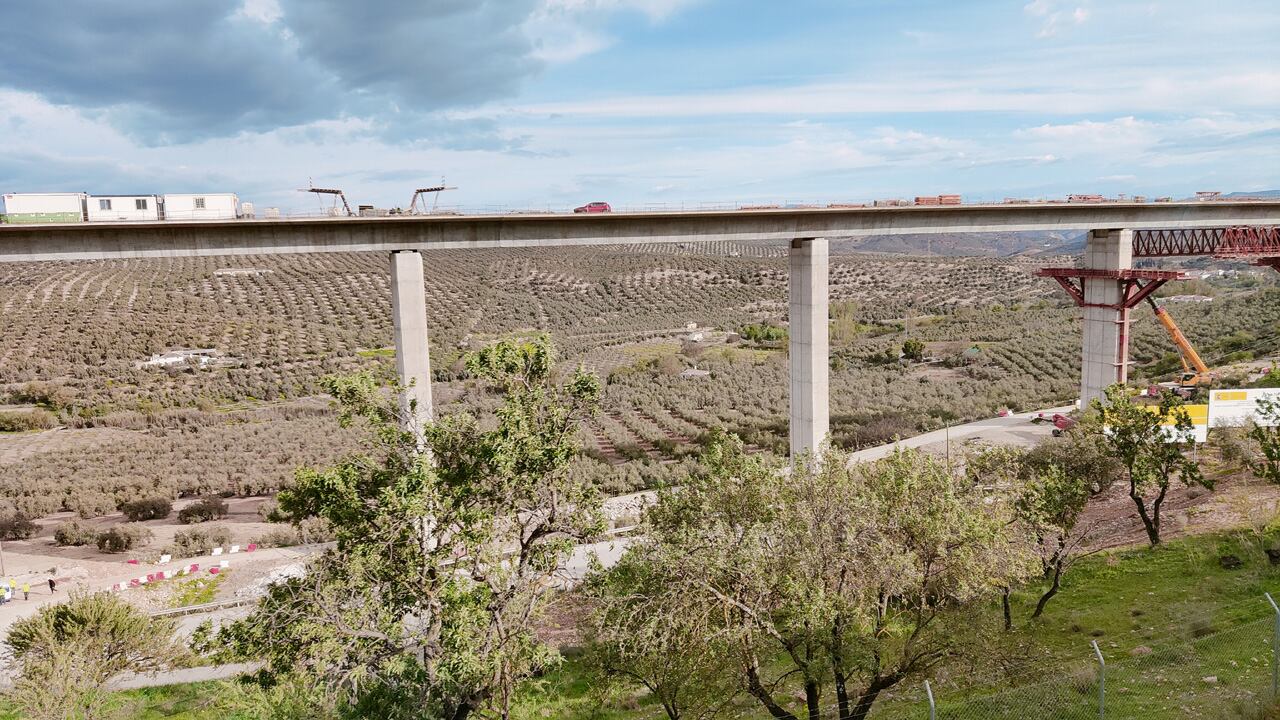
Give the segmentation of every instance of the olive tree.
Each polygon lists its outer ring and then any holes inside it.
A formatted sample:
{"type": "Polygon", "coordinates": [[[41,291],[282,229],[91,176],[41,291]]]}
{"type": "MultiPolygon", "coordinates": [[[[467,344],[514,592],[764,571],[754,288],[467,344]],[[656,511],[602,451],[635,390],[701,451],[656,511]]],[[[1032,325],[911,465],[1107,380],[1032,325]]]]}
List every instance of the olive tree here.
{"type": "Polygon", "coordinates": [[[686,596],[684,604],[662,592],[673,579],[668,568],[650,556],[647,545],[623,556],[617,564],[590,575],[581,592],[592,606],[583,627],[587,663],[603,681],[603,689],[643,686],[660,704],[669,720],[695,720],[718,717],[740,693],[730,658],[733,647],[724,635],[720,606],[700,603],[701,596],[686,596]]]}
{"type": "Polygon", "coordinates": [[[504,341],[467,356],[467,370],[504,398],[492,417],[450,416],[425,429],[430,453],[419,451],[416,435],[404,430],[395,396],[368,374],[329,380],[326,387],[341,404],[344,423],[362,422],[369,434],[369,448],[328,469],[300,471],[294,487],[280,494],[280,509],[298,524],[312,517],[325,518],[336,531],[336,545],[310,563],[304,575],[273,586],[251,617],[220,632],[224,655],[263,659],[262,683],[296,685],[325,700],[315,716],[463,719],[484,711],[507,717],[517,683],[558,660],[555,651],[538,641],[533,628],[576,541],[593,537],[605,529],[596,491],[567,473],[582,417],[594,408],[601,387],[595,377],[579,369],[560,384],[555,380],[553,349],[545,336],[526,341],[504,341]]]}
{"type": "Polygon", "coordinates": [[[1213,480],[1204,476],[1196,462],[1186,454],[1189,444],[1184,439],[1193,431],[1193,425],[1181,398],[1170,392],[1163,393],[1158,406],[1143,406],[1135,403],[1129,390],[1122,384],[1115,384],[1105,390],[1105,402],[1094,400],[1094,408],[1101,422],[1104,441],[1121,463],[1129,488],[1129,496],[1134,503],[1152,546],[1161,543],[1162,508],[1172,481],[1176,478],[1186,485],[1199,485],[1212,490],[1213,480]]]}
{"type": "Polygon", "coordinates": [[[1250,469],[1260,478],[1276,484],[1280,484],[1280,403],[1271,398],[1261,398],[1258,402],[1258,412],[1266,420],[1267,424],[1254,423],[1248,430],[1249,437],[1256,442],[1261,456],[1249,462],[1250,469]]]}
{"type": "MultiPolygon", "coordinates": [[[[1014,532],[1024,539],[1040,563],[1040,579],[1048,584],[1040,593],[1030,619],[1040,618],[1050,600],[1060,592],[1062,578],[1077,560],[1091,553],[1090,544],[1096,540],[1101,521],[1082,522],[1082,516],[1091,495],[1091,487],[1098,479],[1082,470],[1093,464],[1062,466],[1046,462],[1043,455],[1012,447],[993,447],[967,458],[966,473],[972,480],[1010,499],[1013,511],[1014,532]]],[[[1010,597],[1013,588],[1007,585],[1003,590],[1002,605],[1005,630],[1012,629],[1013,621],[1010,597]]]]}
{"type": "Polygon", "coordinates": [[[956,651],[963,633],[950,626],[951,611],[1034,572],[1030,559],[1008,533],[1011,510],[1006,503],[987,503],[975,485],[950,473],[938,459],[913,451],[899,451],[878,463],[847,466],[845,455],[828,449],[819,462],[797,462],[787,474],[777,464],[745,452],[736,437],[716,437],[702,459],[706,468],[678,491],[664,492],[645,518],[646,535],[627,554],[663,574],[663,583],[636,584],[629,590],[644,601],[650,613],[679,618],[669,622],[708,625],[688,640],[691,653],[724,644],[721,656],[740,688],[773,717],[784,720],[828,714],[833,705],[840,720],[863,720],[882,691],[932,667],[956,651]]]}
{"type": "Polygon", "coordinates": [[[15,621],[5,641],[16,662],[18,672],[10,696],[27,717],[39,720],[78,718],[85,720],[133,716],[131,709],[120,706],[106,686],[112,678],[124,672],[143,673],[154,672],[185,664],[189,654],[175,637],[176,623],[170,619],[153,619],[114,594],[103,592],[92,594],[76,590],[67,602],[44,606],[35,615],[15,621]]]}

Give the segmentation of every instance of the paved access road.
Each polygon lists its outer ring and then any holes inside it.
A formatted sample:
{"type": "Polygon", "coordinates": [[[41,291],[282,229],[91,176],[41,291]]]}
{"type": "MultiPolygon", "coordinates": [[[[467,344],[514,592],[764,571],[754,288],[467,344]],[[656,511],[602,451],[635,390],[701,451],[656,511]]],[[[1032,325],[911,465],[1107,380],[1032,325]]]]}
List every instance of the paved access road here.
{"type": "Polygon", "coordinates": [[[877,460],[888,456],[897,448],[920,448],[944,451],[949,438],[954,450],[964,441],[977,440],[998,445],[1032,445],[1052,435],[1052,423],[1033,424],[1032,420],[1042,413],[1048,418],[1055,413],[1065,414],[1074,410],[1074,405],[1060,407],[980,420],[903,439],[898,442],[864,449],[851,453],[850,462],[865,462],[877,460]]]}

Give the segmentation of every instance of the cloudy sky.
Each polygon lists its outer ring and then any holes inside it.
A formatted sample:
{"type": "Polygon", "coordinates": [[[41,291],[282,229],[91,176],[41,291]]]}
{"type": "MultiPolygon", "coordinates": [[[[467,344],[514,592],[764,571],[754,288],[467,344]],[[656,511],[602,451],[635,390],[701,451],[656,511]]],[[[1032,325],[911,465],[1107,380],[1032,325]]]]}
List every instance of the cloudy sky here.
{"type": "Polygon", "coordinates": [[[562,207],[600,198],[619,205],[834,201],[955,192],[977,200],[1093,192],[1184,196],[1201,189],[1248,191],[1280,188],[1280,11],[1273,0],[1032,0],[375,0],[120,0],[10,2],[0,22],[0,191],[71,190],[98,192],[235,191],[245,199],[296,211],[316,210],[315,200],[295,191],[308,183],[345,188],[352,202],[405,206],[414,187],[442,179],[459,187],[441,202],[471,208],[562,207]]]}

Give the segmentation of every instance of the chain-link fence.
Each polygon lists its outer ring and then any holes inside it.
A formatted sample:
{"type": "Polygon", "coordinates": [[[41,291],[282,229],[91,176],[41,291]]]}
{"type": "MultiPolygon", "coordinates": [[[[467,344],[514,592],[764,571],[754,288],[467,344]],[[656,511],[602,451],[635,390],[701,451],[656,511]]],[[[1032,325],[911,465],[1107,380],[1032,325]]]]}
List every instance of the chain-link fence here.
{"type": "Polygon", "coordinates": [[[1085,648],[1079,662],[1058,665],[1046,678],[978,696],[961,688],[945,689],[924,684],[915,708],[894,707],[871,712],[870,720],[905,720],[913,718],[936,720],[1003,720],[1058,719],[1062,720],[1194,718],[1208,720],[1253,720],[1279,696],[1280,666],[1276,648],[1280,643],[1280,610],[1268,594],[1251,607],[1237,607],[1233,621],[1218,629],[1206,623],[1191,623],[1143,645],[1121,650],[1093,641],[1085,648]]]}

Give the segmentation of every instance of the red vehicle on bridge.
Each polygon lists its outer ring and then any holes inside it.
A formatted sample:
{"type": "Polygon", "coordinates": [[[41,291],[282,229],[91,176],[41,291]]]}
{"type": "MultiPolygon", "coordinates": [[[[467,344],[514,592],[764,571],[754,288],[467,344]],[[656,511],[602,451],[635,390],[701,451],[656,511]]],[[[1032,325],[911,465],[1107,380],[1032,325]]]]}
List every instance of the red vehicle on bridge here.
{"type": "Polygon", "coordinates": [[[611,206],[606,202],[597,201],[588,203],[573,210],[574,213],[606,213],[611,212],[611,206]]]}

